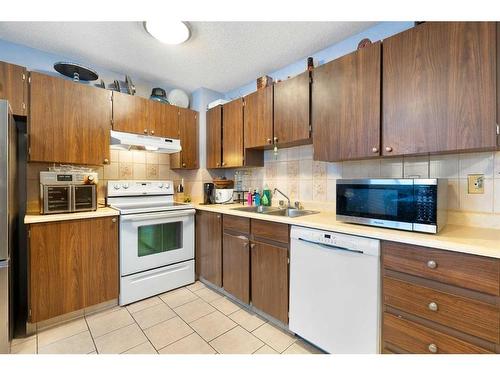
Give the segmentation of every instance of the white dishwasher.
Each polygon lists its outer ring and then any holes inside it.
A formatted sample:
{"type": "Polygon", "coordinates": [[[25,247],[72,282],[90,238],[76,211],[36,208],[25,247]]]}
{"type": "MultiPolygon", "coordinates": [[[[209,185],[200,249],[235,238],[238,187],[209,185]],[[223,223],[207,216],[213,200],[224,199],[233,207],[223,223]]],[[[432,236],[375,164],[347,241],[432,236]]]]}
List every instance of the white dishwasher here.
{"type": "Polygon", "coordinates": [[[290,302],[289,329],[310,342],[329,353],[340,354],[374,354],[380,351],[380,241],[367,238],[293,226],[291,232],[290,277],[290,302]]]}

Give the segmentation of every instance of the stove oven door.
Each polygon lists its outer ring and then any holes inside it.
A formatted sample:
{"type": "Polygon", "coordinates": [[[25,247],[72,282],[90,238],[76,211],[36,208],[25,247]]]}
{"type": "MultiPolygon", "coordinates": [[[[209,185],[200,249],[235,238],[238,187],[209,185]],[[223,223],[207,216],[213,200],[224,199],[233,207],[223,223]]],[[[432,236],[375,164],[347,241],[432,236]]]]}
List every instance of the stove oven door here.
{"type": "Polygon", "coordinates": [[[120,218],[120,261],[121,277],[144,271],[189,260],[194,258],[194,232],[195,228],[194,217],[195,210],[176,210],[150,213],[123,215],[120,218]]]}

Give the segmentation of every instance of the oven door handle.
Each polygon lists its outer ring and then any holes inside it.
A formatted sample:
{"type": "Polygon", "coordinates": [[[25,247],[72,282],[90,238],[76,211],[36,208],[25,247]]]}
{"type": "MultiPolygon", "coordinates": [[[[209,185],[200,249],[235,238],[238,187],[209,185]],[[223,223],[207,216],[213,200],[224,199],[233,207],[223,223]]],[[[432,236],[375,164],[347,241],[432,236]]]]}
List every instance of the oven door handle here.
{"type": "Polygon", "coordinates": [[[120,221],[123,222],[131,221],[150,220],[179,217],[191,216],[195,214],[195,209],[190,209],[186,210],[184,209],[182,210],[175,210],[163,212],[149,213],[140,214],[124,215],[120,215],[120,221]]]}

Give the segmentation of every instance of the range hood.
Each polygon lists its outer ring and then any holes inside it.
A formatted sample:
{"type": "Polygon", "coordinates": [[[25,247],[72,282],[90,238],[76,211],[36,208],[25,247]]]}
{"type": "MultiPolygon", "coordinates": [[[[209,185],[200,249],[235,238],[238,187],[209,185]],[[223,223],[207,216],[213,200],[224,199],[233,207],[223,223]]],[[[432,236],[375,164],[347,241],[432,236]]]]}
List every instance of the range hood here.
{"type": "Polygon", "coordinates": [[[164,138],[160,137],[135,134],[115,131],[111,130],[110,149],[129,150],[144,150],[162,153],[176,153],[182,150],[179,139],[164,138]]]}

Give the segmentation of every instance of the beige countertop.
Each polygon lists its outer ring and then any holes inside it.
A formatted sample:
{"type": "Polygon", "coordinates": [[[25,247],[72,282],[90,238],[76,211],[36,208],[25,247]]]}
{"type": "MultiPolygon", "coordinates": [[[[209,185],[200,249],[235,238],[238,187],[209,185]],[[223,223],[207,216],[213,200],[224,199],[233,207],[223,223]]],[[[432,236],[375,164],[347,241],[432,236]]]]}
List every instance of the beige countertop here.
{"type": "Polygon", "coordinates": [[[318,229],[366,237],[384,240],[399,242],[460,252],[491,257],[500,258],[500,229],[493,229],[461,226],[448,224],[439,234],[426,234],[366,226],[343,223],[336,220],[335,215],[331,212],[326,212],[294,218],[276,216],[232,210],[231,208],[242,207],[242,204],[214,205],[206,205],[194,204],[196,209],[226,214],[289,224],[318,229]]]}
{"type": "Polygon", "coordinates": [[[47,215],[33,214],[29,214],[25,216],[24,221],[25,224],[30,224],[51,222],[84,219],[113,216],[118,216],[119,212],[118,211],[108,207],[102,207],[104,208],[99,208],[95,211],[81,212],[71,213],[51,214],[47,215]]]}

